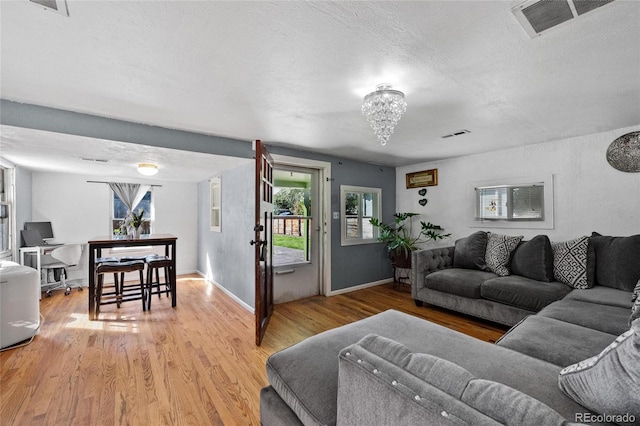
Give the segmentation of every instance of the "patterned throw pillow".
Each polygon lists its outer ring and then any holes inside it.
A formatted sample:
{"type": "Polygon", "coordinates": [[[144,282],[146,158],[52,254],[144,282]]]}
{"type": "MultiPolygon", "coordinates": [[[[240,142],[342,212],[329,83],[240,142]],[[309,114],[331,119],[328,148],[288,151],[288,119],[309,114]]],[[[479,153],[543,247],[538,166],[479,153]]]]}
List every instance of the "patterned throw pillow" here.
{"type": "Polygon", "coordinates": [[[573,240],[556,243],[552,243],[552,247],[554,258],[553,264],[554,268],[554,278],[558,281],[577,289],[584,289],[589,288],[586,271],[587,259],[587,252],[589,237],[584,236],[573,240]]]}
{"type": "Polygon", "coordinates": [[[509,265],[512,253],[518,246],[523,237],[524,236],[510,236],[491,233],[489,231],[485,256],[485,260],[488,268],[493,272],[499,276],[505,276],[510,275],[509,265]]]}
{"type": "Polygon", "coordinates": [[[639,279],[633,291],[632,296],[632,302],[638,300],[636,299],[640,298],[640,279],[639,279]]]}
{"type": "Polygon", "coordinates": [[[640,363],[640,353],[637,349],[640,345],[640,320],[635,320],[630,330],[621,335],[598,355],[567,367],[561,370],[558,380],[559,388],[567,395],[581,405],[597,413],[629,414],[640,420],[640,406],[638,402],[638,386],[640,386],[640,378],[637,367],[640,363]]]}

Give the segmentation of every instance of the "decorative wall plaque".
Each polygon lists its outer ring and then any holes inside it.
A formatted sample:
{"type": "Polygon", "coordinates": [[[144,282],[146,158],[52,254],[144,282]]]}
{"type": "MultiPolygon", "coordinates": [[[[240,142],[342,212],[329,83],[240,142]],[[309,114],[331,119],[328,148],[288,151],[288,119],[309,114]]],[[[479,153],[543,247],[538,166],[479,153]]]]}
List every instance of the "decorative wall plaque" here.
{"type": "Polygon", "coordinates": [[[621,136],[613,141],[608,147],[606,155],[607,160],[611,166],[618,170],[625,172],[640,172],[640,131],[635,131],[621,136]]]}
{"type": "Polygon", "coordinates": [[[438,185],[438,178],[437,169],[428,170],[406,174],[406,189],[425,187],[430,186],[434,186],[438,185]]]}

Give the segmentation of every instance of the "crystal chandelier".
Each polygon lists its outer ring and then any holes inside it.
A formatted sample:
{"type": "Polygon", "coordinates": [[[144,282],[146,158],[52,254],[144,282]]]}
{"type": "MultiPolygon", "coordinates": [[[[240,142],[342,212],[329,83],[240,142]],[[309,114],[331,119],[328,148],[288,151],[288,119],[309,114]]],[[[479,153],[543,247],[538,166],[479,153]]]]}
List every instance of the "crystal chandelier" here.
{"type": "Polygon", "coordinates": [[[405,111],[407,106],[404,93],[396,90],[391,90],[391,84],[380,84],[376,86],[376,91],[372,92],[365,96],[362,107],[362,112],[369,122],[377,137],[378,141],[384,146],[388,141],[390,136],[393,132],[395,126],[405,111]]]}

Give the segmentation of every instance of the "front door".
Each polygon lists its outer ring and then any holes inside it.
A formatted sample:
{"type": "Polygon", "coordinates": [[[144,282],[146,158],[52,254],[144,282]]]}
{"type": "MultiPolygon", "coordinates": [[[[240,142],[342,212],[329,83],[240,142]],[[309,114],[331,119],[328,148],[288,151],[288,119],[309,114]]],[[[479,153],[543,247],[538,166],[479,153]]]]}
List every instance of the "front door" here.
{"type": "Polygon", "coordinates": [[[255,140],[255,226],[255,236],[251,243],[255,248],[255,329],[256,345],[260,345],[273,311],[273,241],[272,237],[273,231],[273,161],[267,149],[259,140],[255,140]]]}
{"type": "Polygon", "coordinates": [[[285,165],[276,164],[274,174],[274,217],[273,226],[274,236],[273,240],[274,280],[274,304],[282,303],[320,294],[320,283],[322,236],[321,232],[323,223],[320,211],[321,203],[319,177],[319,170],[285,165]]]}

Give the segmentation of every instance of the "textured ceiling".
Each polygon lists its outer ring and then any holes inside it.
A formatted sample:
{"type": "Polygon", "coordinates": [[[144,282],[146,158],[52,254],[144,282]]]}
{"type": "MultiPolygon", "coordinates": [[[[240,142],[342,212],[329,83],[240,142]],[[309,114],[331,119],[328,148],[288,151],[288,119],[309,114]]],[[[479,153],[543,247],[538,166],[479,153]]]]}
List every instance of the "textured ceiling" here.
{"type": "MultiPolygon", "coordinates": [[[[25,0],[0,2],[1,46],[1,98],[152,125],[246,140],[261,139],[269,144],[294,147],[375,163],[396,166],[578,136],[640,124],[640,1],[617,0],[531,40],[510,11],[519,2],[499,1],[336,2],[68,1],[69,18],[44,10],[25,0]],[[360,111],[363,96],[385,81],[405,93],[408,107],[388,145],[381,147],[360,111]],[[463,128],[472,132],[455,138],[440,138],[463,128]]],[[[20,140],[20,129],[12,129],[13,141],[20,140]]],[[[25,151],[29,149],[27,138],[23,138],[25,151]]]]}

